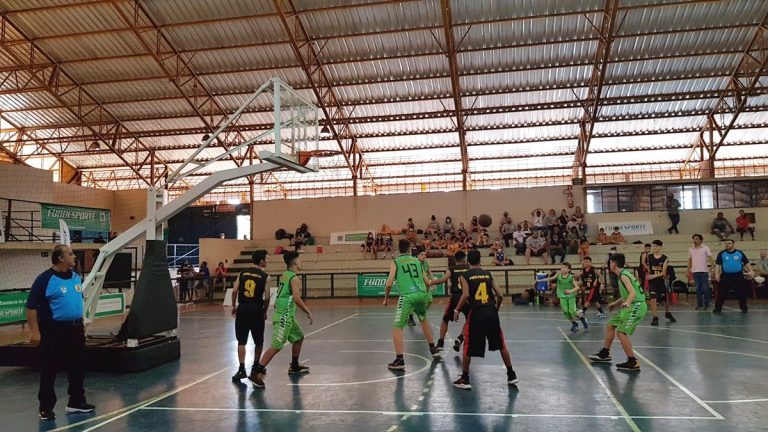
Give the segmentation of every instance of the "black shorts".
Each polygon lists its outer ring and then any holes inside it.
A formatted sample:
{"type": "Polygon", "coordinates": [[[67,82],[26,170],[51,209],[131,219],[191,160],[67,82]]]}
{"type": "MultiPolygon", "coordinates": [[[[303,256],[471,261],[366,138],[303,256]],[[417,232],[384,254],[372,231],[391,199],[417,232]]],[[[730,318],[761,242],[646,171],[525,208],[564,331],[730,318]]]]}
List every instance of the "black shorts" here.
{"type": "Polygon", "coordinates": [[[501,328],[498,313],[494,306],[485,306],[472,309],[468,316],[465,328],[465,336],[464,355],[471,357],[484,357],[486,345],[486,339],[488,342],[488,351],[496,351],[505,347],[503,332],[501,328]]]}
{"type": "Polygon", "coordinates": [[[662,304],[666,301],[667,295],[667,288],[665,283],[661,281],[657,282],[654,280],[649,281],[649,293],[650,297],[656,300],[657,304],[662,304]]]}
{"type": "Polygon", "coordinates": [[[262,346],[264,339],[265,321],[264,317],[265,311],[261,308],[243,308],[242,304],[238,309],[235,321],[235,332],[238,345],[246,345],[248,340],[248,334],[251,334],[255,346],[262,346]]]}
{"type": "Polygon", "coordinates": [[[600,291],[599,287],[591,289],[588,293],[586,298],[584,301],[584,306],[590,305],[596,303],[601,304],[605,304],[605,302],[600,291]]]}
{"type": "MultiPolygon", "coordinates": [[[[451,294],[451,297],[445,309],[443,317],[443,322],[448,323],[454,320],[454,312],[457,306],[462,294],[461,292],[457,293],[451,294]]],[[[465,302],[464,306],[460,312],[464,314],[465,318],[466,319],[470,310],[469,305],[465,302]]]]}

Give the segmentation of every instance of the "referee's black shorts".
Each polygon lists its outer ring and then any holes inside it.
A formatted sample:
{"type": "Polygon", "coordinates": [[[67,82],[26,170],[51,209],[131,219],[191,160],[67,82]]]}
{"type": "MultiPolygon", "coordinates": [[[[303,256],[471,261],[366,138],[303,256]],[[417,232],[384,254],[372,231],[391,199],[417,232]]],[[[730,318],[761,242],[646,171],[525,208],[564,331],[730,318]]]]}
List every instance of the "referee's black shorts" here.
{"type": "Polygon", "coordinates": [[[247,345],[249,332],[251,334],[253,341],[256,346],[262,346],[264,341],[265,317],[265,311],[260,305],[256,307],[251,307],[240,305],[238,308],[235,320],[235,334],[239,345],[247,345]]]}
{"type": "Polygon", "coordinates": [[[501,327],[498,312],[494,306],[482,306],[471,310],[468,316],[465,328],[465,336],[464,355],[471,357],[484,357],[487,339],[489,351],[496,351],[505,348],[504,336],[501,327]]]}

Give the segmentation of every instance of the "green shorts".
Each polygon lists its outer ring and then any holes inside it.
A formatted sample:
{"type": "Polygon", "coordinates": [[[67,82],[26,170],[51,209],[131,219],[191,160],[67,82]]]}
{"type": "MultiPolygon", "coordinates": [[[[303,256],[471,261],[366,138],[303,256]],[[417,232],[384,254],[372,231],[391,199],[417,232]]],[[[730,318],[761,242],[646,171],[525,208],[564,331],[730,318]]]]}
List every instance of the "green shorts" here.
{"type": "Polygon", "coordinates": [[[304,338],[303,332],[296,320],[295,314],[291,313],[285,313],[281,315],[273,315],[273,321],[272,348],[278,349],[282,349],[286,342],[293,343],[300,341],[304,338]]]}
{"type": "Polygon", "coordinates": [[[427,292],[417,292],[401,295],[399,297],[395,314],[394,327],[401,329],[407,326],[408,318],[412,313],[416,314],[418,318],[423,322],[426,318],[426,310],[427,312],[429,298],[427,292]]]}
{"type": "Polygon", "coordinates": [[[577,314],[576,301],[575,297],[569,296],[571,297],[559,297],[560,305],[563,313],[566,318],[571,321],[577,318],[577,314]]]}
{"type": "Polygon", "coordinates": [[[632,335],[635,329],[640,323],[647,313],[647,304],[644,302],[635,302],[628,307],[622,309],[608,321],[608,325],[615,327],[617,331],[628,335],[632,335]]]}

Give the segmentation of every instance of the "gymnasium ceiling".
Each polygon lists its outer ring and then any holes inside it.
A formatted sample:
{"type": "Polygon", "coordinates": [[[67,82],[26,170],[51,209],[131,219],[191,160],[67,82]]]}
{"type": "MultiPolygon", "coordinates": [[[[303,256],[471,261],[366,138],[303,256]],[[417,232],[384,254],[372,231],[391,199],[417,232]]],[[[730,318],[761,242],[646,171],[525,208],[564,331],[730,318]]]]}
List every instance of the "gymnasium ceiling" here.
{"type": "MultiPolygon", "coordinates": [[[[249,94],[272,77],[278,77],[324,108],[323,124],[329,124],[334,136],[322,140],[320,147],[343,152],[338,156],[321,158],[321,172],[302,176],[288,171],[234,182],[224,188],[236,197],[253,183],[254,199],[309,196],[490,188],[570,183],[574,176],[592,182],[697,177],[712,153],[717,176],[764,174],[768,161],[768,80],[763,77],[768,56],[768,2],[761,0],[692,1],[682,0],[365,0],[0,0],[0,158],[56,171],[65,180],[108,189],[146,188],[174,170],[249,94]]],[[[270,106],[255,103],[237,123],[237,130],[222,136],[200,155],[199,162],[216,157],[232,146],[272,126],[270,106]]],[[[201,173],[259,162],[255,155],[270,144],[262,141],[252,152],[243,152],[213,164],[201,173]]],[[[181,190],[203,177],[199,175],[173,187],[181,190]]]]}

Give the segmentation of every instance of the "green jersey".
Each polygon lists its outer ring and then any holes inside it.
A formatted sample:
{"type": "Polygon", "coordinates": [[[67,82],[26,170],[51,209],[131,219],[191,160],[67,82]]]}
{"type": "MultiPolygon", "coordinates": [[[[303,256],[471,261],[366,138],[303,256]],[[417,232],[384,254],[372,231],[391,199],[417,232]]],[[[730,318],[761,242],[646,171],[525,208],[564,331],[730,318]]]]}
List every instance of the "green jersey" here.
{"type": "Polygon", "coordinates": [[[574,279],[573,274],[569,274],[567,277],[563,277],[562,273],[558,273],[557,276],[556,282],[557,298],[576,298],[574,293],[569,294],[565,294],[565,290],[570,290],[574,289],[574,279]]]}
{"type": "Polygon", "coordinates": [[[395,258],[396,272],[396,282],[400,294],[407,294],[417,292],[428,292],[423,278],[424,269],[420,261],[415,257],[406,254],[395,258]]]}
{"type": "Polygon", "coordinates": [[[296,309],[296,305],[293,298],[291,286],[291,281],[297,275],[292,271],[288,270],[282,274],[279,280],[279,286],[275,301],[275,311],[276,315],[282,315],[287,313],[295,315],[296,309]]]}
{"type": "Polygon", "coordinates": [[[636,296],[632,303],[644,302],[646,301],[644,292],[643,290],[634,276],[629,270],[623,269],[619,276],[619,284],[620,293],[622,300],[626,301],[629,296],[629,291],[621,280],[621,276],[626,276],[630,281],[632,288],[635,292],[636,296]]]}

